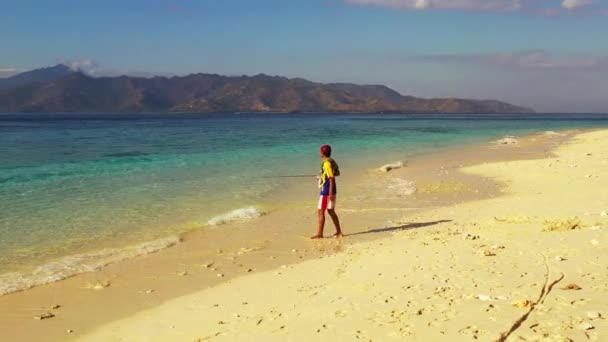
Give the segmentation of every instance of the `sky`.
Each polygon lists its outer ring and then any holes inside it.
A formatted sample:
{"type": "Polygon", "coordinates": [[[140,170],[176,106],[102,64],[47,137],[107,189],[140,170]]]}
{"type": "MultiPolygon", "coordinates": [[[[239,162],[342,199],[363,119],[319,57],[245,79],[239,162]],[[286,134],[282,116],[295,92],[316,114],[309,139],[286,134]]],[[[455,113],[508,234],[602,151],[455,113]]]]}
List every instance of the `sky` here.
{"type": "Polygon", "coordinates": [[[199,72],[232,75],[252,75],[261,73],[291,77],[300,77],[319,82],[346,82],[387,85],[405,95],[428,97],[458,97],[501,100],[547,112],[608,112],[608,0],[119,0],[0,0],[0,78],[27,70],[62,63],[81,69],[95,76],[126,74],[137,76],[180,75],[199,72]]]}

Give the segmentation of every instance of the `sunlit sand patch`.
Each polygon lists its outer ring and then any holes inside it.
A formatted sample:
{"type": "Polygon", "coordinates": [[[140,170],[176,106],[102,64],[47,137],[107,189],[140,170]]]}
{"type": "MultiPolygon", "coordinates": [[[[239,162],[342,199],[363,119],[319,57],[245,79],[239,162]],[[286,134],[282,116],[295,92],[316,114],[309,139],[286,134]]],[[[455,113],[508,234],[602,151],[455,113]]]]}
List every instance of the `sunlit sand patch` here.
{"type": "Polygon", "coordinates": [[[436,183],[427,183],[419,184],[417,188],[417,193],[425,194],[442,193],[451,193],[468,192],[473,191],[468,185],[461,182],[449,181],[443,181],[436,183]]]}

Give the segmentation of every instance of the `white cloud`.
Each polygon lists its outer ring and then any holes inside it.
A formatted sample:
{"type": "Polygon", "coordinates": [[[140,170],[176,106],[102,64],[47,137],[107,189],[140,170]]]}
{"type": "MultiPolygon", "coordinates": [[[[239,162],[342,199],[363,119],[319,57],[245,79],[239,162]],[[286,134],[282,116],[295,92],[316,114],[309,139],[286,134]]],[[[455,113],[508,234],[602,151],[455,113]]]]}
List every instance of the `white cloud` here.
{"type": "Polygon", "coordinates": [[[21,71],[22,70],[12,67],[0,67],[0,78],[10,77],[11,76],[21,71]]]}
{"type": "Polygon", "coordinates": [[[499,54],[452,54],[417,56],[406,57],[407,60],[429,62],[442,63],[482,65],[488,66],[499,67],[514,70],[520,69],[531,70],[603,70],[608,70],[608,56],[574,57],[554,57],[541,50],[527,51],[499,54]]]}
{"type": "Polygon", "coordinates": [[[504,12],[517,10],[521,8],[521,4],[522,0],[344,0],[349,4],[365,6],[377,6],[408,10],[442,9],[463,10],[490,11],[504,12]]]}
{"type": "Polygon", "coordinates": [[[563,0],[562,5],[563,8],[569,9],[573,9],[586,6],[591,5],[593,4],[593,0],[563,0]]]}
{"type": "Polygon", "coordinates": [[[74,60],[64,60],[60,62],[65,65],[76,71],[82,71],[89,74],[93,74],[97,73],[99,68],[99,64],[93,59],[89,58],[81,58],[74,60]]]}

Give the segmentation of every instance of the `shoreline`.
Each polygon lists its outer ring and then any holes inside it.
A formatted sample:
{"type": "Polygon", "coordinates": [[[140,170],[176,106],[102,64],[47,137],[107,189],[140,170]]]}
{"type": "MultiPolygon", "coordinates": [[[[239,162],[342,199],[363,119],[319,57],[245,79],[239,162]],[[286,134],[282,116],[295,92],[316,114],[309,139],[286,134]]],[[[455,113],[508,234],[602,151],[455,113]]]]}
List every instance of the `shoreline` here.
{"type": "MultiPolygon", "coordinates": [[[[145,305],[138,304],[133,306],[125,305],[122,311],[126,314],[130,312],[137,312],[148,307],[153,307],[169,299],[222,283],[224,279],[231,279],[234,275],[238,276],[252,272],[268,270],[278,267],[280,263],[288,264],[331,254],[344,248],[343,244],[332,241],[324,241],[310,249],[310,242],[305,239],[297,239],[285,249],[273,245],[273,241],[286,242],[281,236],[280,226],[282,222],[292,222],[294,213],[298,218],[299,223],[291,230],[292,234],[307,223],[314,221],[309,212],[313,213],[313,206],[309,203],[296,205],[297,209],[277,210],[271,210],[271,214],[257,220],[261,221],[237,222],[226,226],[222,226],[221,230],[225,229],[246,230],[252,225],[271,227],[272,234],[256,240],[253,233],[241,243],[248,245],[238,248],[226,235],[232,234],[225,231],[221,232],[217,228],[209,231],[194,231],[183,235],[184,243],[156,253],[112,264],[99,271],[87,274],[81,274],[60,282],[39,287],[20,293],[11,294],[12,298],[21,297],[16,300],[9,301],[7,308],[10,312],[11,304],[43,302],[48,303],[48,307],[56,304],[50,304],[47,293],[53,293],[55,301],[61,301],[63,306],[62,313],[69,310],[65,300],[60,299],[73,290],[79,292],[77,298],[86,302],[93,297],[103,297],[98,294],[109,292],[129,292],[133,293],[133,289],[125,290],[130,287],[139,287],[147,296],[143,301],[145,305]],[[202,245],[200,240],[208,240],[215,241],[220,245],[236,247],[229,250],[213,253],[203,253],[195,250],[202,245]],[[122,279],[125,273],[130,273],[134,271],[141,278],[150,277],[164,284],[147,289],[141,286],[145,282],[122,279]],[[216,268],[217,272],[223,276],[212,279],[216,274],[214,270],[208,271],[203,275],[194,276],[200,270],[191,268],[196,261],[206,265],[210,259],[224,259],[220,261],[213,260],[216,264],[206,268],[216,268]],[[176,279],[190,278],[190,282],[203,281],[205,285],[182,284],[177,292],[173,289],[176,279]],[[160,279],[159,273],[175,268],[176,263],[185,265],[166,277],[174,279],[160,279]],[[101,286],[100,290],[93,295],[89,289],[82,289],[82,283],[91,283],[93,288],[101,286]],[[144,270],[158,268],[158,259],[165,259],[164,263],[170,262],[154,272],[148,272],[144,270]],[[156,296],[163,291],[167,291],[168,295],[164,296],[156,296]],[[63,295],[57,295],[58,292],[68,292],[63,295]],[[255,270],[247,265],[256,265],[255,270]],[[30,291],[39,292],[31,295],[30,291]],[[280,262],[276,262],[278,254],[280,262]]],[[[476,193],[460,189],[451,185],[434,187],[430,184],[425,188],[428,192],[421,194],[420,204],[426,201],[432,206],[443,205],[454,201],[461,202],[485,196],[491,197],[498,194],[498,189],[490,190],[492,181],[486,184],[482,184],[485,188],[476,193]],[[455,194],[454,199],[444,195],[455,194]],[[447,202],[441,204],[442,199],[447,202]]],[[[372,215],[374,208],[367,213],[357,208],[357,201],[348,198],[348,191],[345,201],[341,200],[341,208],[350,215],[359,215],[358,219],[366,226],[362,233],[379,229],[378,219],[372,215]]],[[[87,325],[93,328],[102,322],[116,319],[115,311],[105,317],[101,315],[96,316],[97,324],[84,324],[75,329],[79,333],[88,330],[82,326],[87,325]]],[[[432,166],[440,174],[462,166],[462,160],[448,160],[444,158],[439,164],[459,163],[459,166],[449,166],[442,169],[436,165],[432,166]]],[[[409,166],[386,175],[386,179],[397,178],[409,172],[408,177],[417,166],[409,166]]],[[[480,148],[487,151],[485,158],[492,156],[500,158],[493,149],[485,146],[469,146],[473,154],[477,154],[480,148]]],[[[553,136],[549,142],[549,146],[542,147],[540,151],[531,154],[530,157],[538,157],[543,155],[556,144],[553,136]]],[[[539,136],[532,136],[522,139],[522,146],[517,148],[529,148],[539,136]]],[[[53,336],[66,338],[65,330],[55,329],[53,336]]],[[[433,153],[426,162],[436,161],[442,153],[433,153]]],[[[396,212],[409,211],[396,203],[392,209],[396,212]]],[[[520,158],[528,152],[522,149],[517,157],[512,154],[510,158],[520,158]]],[[[423,157],[419,159],[413,159],[421,162],[423,171],[430,166],[421,161],[423,157]]],[[[393,198],[388,204],[401,202],[402,198],[393,198]]],[[[287,200],[287,207],[296,200],[292,198],[287,200]]],[[[386,208],[387,202],[383,199],[384,211],[392,208],[386,208]]],[[[119,298],[125,294],[118,293],[114,295],[119,298]]],[[[1,303],[8,296],[0,296],[1,303]]],[[[445,151],[443,157],[450,154],[449,150],[445,151]]],[[[477,161],[481,161],[484,157],[477,156],[477,161]]],[[[458,151],[466,156],[468,151],[458,151]]],[[[504,146],[505,149],[514,149],[510,146],[504,146]]],[[[17,332],[11,324],[13,334],[17,332]]],[[[382,211],[382,208],[376,208],[376,211],[382,211]]],[[[32,324],[23,324],[24,328],[32,324]]],[[[469,160],[473,165],[476,161],[469,160]]],[[[11,336],[18,337],[18,333],[11,336]]],[[[460,175],[466,178],[469,175],[460,175]]],[[[411,211],[421,210],[416,208],[411,211]]],[[[101,300],[97,298],[93,302],[101,300]]],[[[77,309],[74,316],[78,313],[77,309]]]]}
{"type": "Polygon", "coordinates": [[[349,246],[345,252],[271,271],[244,277],[170,301],[122,320],[109,323],[82,337],[86,341],[105,341],[110,339],[189,340],[327,340],[440,340],[469,341],[473,339],[498,341],[525,340],[566,341],[579,340],[602,341],[608,336],[608,267],[605,262],[608,255],[608,194],[601,189],[608,166],[608,155],[602,147],[608,143],[608,129],[580,134],[554,150],[553,156],[545,158],[494,162],[463,167],[464,173],[493,178],[505,184],[503,196],[439,207],[402,218],[401,225],[384,239],[363,242],[349,246]],[[258,284],[272,284],[272,291],[260,288],[258,284]]]}

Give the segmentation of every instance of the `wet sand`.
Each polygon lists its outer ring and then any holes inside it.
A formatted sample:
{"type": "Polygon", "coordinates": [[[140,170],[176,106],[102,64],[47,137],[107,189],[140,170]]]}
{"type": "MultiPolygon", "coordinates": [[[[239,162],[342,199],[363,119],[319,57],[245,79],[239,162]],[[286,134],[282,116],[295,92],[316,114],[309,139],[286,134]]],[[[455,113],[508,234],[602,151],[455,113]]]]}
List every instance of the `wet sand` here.
{"type": "MultiPolygon", "coordinates": [[[[498,161],[550,158],[554,148],[571,137],[572,132],[562,135],[538,135],[523,139],[516,145],[463,146],[428,156],[419,156],[408,161],[407,167],[386,173],[371,169],[381,165],[370,165],[370,170],[359,170],[341,178],[338,210],[348,238],[341,241],[330,239],[313,242],[307,239],[315,229],[315,189],[308,184],[294,184],[279,202],[264,209],[270,213],[256,220],[203,229],[183,236],[183,242],[167,250],[110,265],[99,271],[79,275],[63,281],[0,297],[0,329],[8,340],[62,340],[81,337],[105,324],[111,324],[95,332],[100,340],[121,337],[138,341],[137,327],[143,315],[170,313],[176,317],[157,326],[161,331],[147,327],[139,333],[161,340],[202,338],[220,332],[219,337],[232,340],[252,329],[234,324],[223,330],[225,324],[208,321],[227,313],[219,310],[241,310],[237,307],[225,306],[227,301],[240,295],[261,299],[298,287],[314,286],[327,276],[323,289],[331,279],[347,271],[346,265],[358,264],[350,259],[353,253],[381,258],[375,262],[411,273],[418,267],[428,267],[438,273],[443,259],[451,275],[453,267],[459,267],[451,253],[469,251],[462,248],[462,226],[482,212],[479,207],[463,218],[462,210],[453,215],[450,208],[488,201],[506,191],[510,191],[511,180],[477,172],[460,172],[463,167],[498,161]],[[392,263],[388,247],[402,234],[408,234],[411,256],[407,261],[417,260],[417,264],[392,263]],[[192,303],[207,303],[192,309],[200,323],[196,328],[188,310],[178,312],[185,295],[195,296],[192,303]],[[445,229],[453,233],[448,240],[456,241],[452,249],[425,248],[434,245],[446,245],[445,229]],[[405,181],[414,181],[418,191],[414,194],[406,194],[405,181]],[[37,321],[32,318],[48,312],[55,314],[52,318],[37,321]],[[319,275],[304,270],[309,264],[319,269],[319,275]],[[334,260],[344,258],[342,269],[334,260]],[[172,327],[182,325],[179,335],[172,327]],[[426,265],[425,260],[434,260],[435,265],[426,265]],[[433,232],[442,236],[424,236],[433,232]],[[116,324],[127,330],[116,330],[116,324]],[[126,318],[122,323],[109,323],[126,318]],[[327,264],[314,266],[319,261],[327,264]],[[213,298],[215,303],[204,302],[213,298]]],[[[271,299],[246,308],[262,315],[275,304],[285,308],[294,300],[276,296],[277,303],[271,299]]],[[[312,302],[311,314],[332,304],[330,297],[319,297],[321,302],[312,302]]],[[[278,335],[266,329],[261,337],[284,339],[290,330],[278,327],[278,335]]],[[[476,250],[468,267],[488,267],[484,261],[493,259],[479,258],[476,250]]],[[[376,275],[361,271],[356,283],[375,282],[376,275]]],[[[295,335],[295,340],[317,336],[303,330],[295,335]]],[[[470,234],[481,234],[482,228],[474,225],[470,234]]],[[[424,299],[413,292],[410,301],[424,299]]],[[[325,235],[331,235],[333,227],[329,224],[325,235]]],[[[363,315],[353,315],[353,319],[368,319],[363,315]]],[[[412,286],[423,287],[428,279],[412,286]]],[[[315,323],[310,316],[301,322],[315,323]]],[[[374,261],[366,259],[365,264],[373,265],[374,261]]],[[[350,292],[351,303],[357,296],[350,292]]],[[[465,243],[478,245],[480,240],[465,243]]]]}

